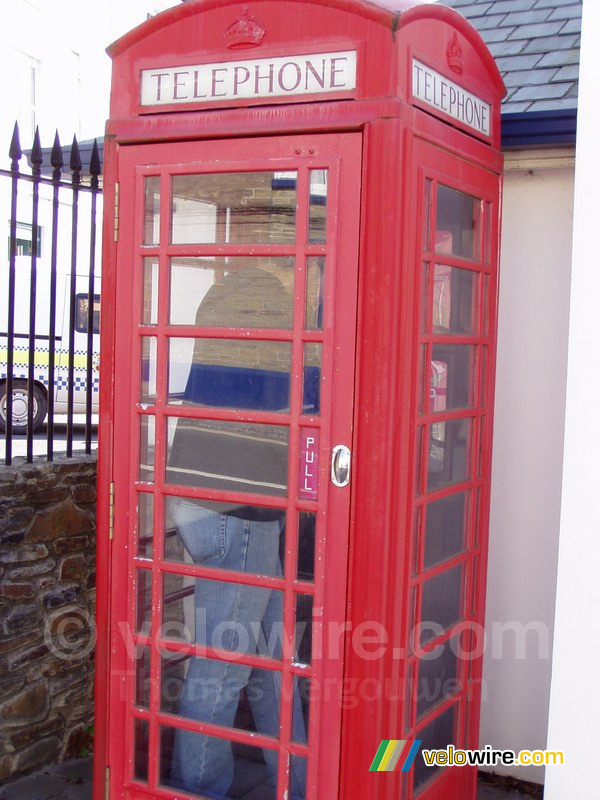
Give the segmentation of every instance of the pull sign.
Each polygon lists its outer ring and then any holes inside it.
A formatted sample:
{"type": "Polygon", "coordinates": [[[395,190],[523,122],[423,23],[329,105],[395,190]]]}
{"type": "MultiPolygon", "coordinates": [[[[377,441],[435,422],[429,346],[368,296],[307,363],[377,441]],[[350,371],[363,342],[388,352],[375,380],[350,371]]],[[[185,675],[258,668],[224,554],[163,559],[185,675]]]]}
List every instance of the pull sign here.
{"type": "Polygon", "coordinates": [[[350,473],[351,453],[348,447],[344,445],[338,445],[333,448],[331,463],[331,479],[334,485],[338,487],[344,487],[349,483],[350,477],[350,473]]]}
{"type": "Polygon", "coordinates": [[[301,457],[299,481],[299,499],[305,499],[316,500],[318,493],[319,440],[320,432],[318,428],[301,428],[301,457]]]}

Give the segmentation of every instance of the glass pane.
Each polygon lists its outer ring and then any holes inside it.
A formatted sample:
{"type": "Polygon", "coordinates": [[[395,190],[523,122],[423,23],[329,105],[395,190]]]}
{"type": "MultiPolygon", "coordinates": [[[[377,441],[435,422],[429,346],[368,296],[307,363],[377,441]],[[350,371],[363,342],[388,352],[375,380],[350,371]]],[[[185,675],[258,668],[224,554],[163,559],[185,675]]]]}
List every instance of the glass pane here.
{"type": "Polygon", "coordinates": [[[431,179],[426,179],[424,184],[423,207],[423,250],[430,250],[431,224],[431,193],[432,183],[431,179]]]}
{"type": "Polygon", "coordinates": [[[179,258],[171,260],[170,281],[170,324],[222,327],[280,329],[292,329],[292,302],[294,287],[294,258],[247,257],[215,258],[179,258]]]}
{"type": "Polygon", "coordinates": [[[143,241],[144,245],[156,245],[159,243],[160,231],[160,176],[151,176],[144,179],[144,232],[143,241]]]}
{"type": "Polygon", "coordinates": [[[142,292],[142,313],[141,322],[145,325],[155,325],[158,321],[158,259],[146,258],[143,261],[143,273],[142,277],[143,281],[142,292]]]}
{"type": "Polygon", "coordinates": [[[293,718],[292,741],[307,744],[308,738],[310,711],[310,691],[311,683],[310,679],[302,676],[294,675],[293,679],[294,693],[293,718]]]}
{"type": "Polygon", "coordinates": [[[154,502],[154,495],[146,493],[138,493],[137,516],[138,521],[137,530],[137,557],[152,558],[153,540],[154,502]]]}
{"type": "Polygon", "coordinates": [[[231,800],[253,796],[262,800],[276,800],[278,754],[276,749],[261,748],[250,745],[233,743],[227,740],[190,731],[164,726],[160,730],[161,748],[159,768],[159,778],[162,785],[191,792],[204,798],[209,797],[231,800]]]}
{"type": "Polygon", "coordinates": [[[155,420],[154,416],[145,415],[140,417],[140,454],[139,477],[140,481],[151,482],[154,480],[155,429],[155,420]]]}
{"type": "Polygon", "coordinates": [[[432,350],[430,396],[432,413],[471,407],[474,400],[474,347],[470,345],[446,345],[434,344],[432,350]]]}
{"type": "Polygon", "coordinates": [[[431,658],[420,659],[417,692],[417,717],[419,718],[453,694],[460,690],[461,686],[459,679],[459,666],[457,657],[458,647],[458,636],[437,647],[429,654],[431,658]]]}
{"type": "Polygon", "coordinates": [[[136,658],[134,667],[135,671],[135,704],[136,706],[148,709],[150,702],[150,649],[146,647],[136,646],[136,658]]]}
{"type": "Polygon", "coordinates": [[[424,262],[423,266],[421,291],[420,308],[420,322],[419,329],[421,333],[425,334],[429,332],[428,324],[429,324],[429,279],[430,271],[428,262],[424,262]]]}
{"type": "Polygon", "coordinates": [[[294,242],[296,230],[296,178],[283,182],[276,180],[273,172],[254,172],[250,173],[236,173],[181,175],[172,177],[172,202],[171,243],[176,244],[199,243],[233,244],[276,243],[281,244],[294,242]]]}
{"type": "Polygon", "coordinates": [[[136,581],[135,585],[136,597],[136,632],[147,634],[150,632],[152,603],[152,573],[150,570],[136,569],[136,581]]]}
{"type": "Polygon", "coordinates": [[[464,549],[467,518],[467,493],[462,492],[428,504],[426,508],[426,524],[424,566],[426,570],[458,554],[464,549]]]}
{"type": "Polygon", "coordinates": [[[292,344],[286,342],[199,338],[195,339],[177,338],[169,341],[168,397],[169,402],[225,408],[278,411],[289,411],[292,344]]]}
{"type": "Polygon", "coordinates": [[[306,794],[306,786],[307,758],[291,754],[290,759],[290,772],[292,779],[292,800],[305,800],[306,794]]]}
{"type": "Polygon", "coordinates": [[[323,311],[325,268],[325,257],[320,256],[316,257],[309,257],[307,260],[307,278],[306,297],[305,328],[308,330],[321,330],[323,326],[323,311]]]}
{"type": "Polygon", "coordinates": [[[295,643],[296,659],[298,663],[307,664],[311,664],[312,644],[312,622],[313,600],[312,595],[297,594],[296,597],[296,618],[295,643]]]}
{"type": "Polygon", "coordinates": [[[304,348],[304,374],[303,397],[303,414],[320,414],[320,398],[322,358],[322,344],[318,343],[305,343],[304,348]]]}
{"type": "Polygon", "coordinates": [[[316,513],[300,511],[299,516],[297,576],[298,580],[314,581],[315,548],[316,532],[316,513]]]}
{"type": "Polygon", "coordinates": [[[161,662],[161,711],[177,714],[188,719],[249,731],[256,731],[263,735],[279,738],[281,695],[281,674],[275,671],[255,668],[235,662],[230,662],[171,653],[164,653],[161,662]]]}
{"type": "Polygon", "coordinates": [[[170,418],[167,423],[168,443],[168,457],[166,471],[166,482],[190,486],[284,496],[287,492],[288,428],[283,426],[226,422],[196,419],[170,418]]]}
{"type": "Polygon", "coordinates": [[[238,570],[276,577],[282,576],[282,558],[285,552],[285,510],[232,503],[219,503],[173,496],[167,496],[166,501],[165,524],[165,558],[169,561],[200,564],[205,567],[238,570]],[[253,554],[253,547],[258,543],[249,541],[249,537],[268,537],[274,550],[267,553],[259,560],[253,554]],[[245,551],[249,560],[240,566],[245,551]]]}
{"type": "Polygon", "coordinates": [[[421,644],[425,643],[449,628],[461,619],[461,604],[463,593],[463,568],[461,564],[424,582],[422,588],[421,623],[423,627],[421,633],[421,644]]]}
{"type": "Polygon", "coordinates": [[[454,419],[432,424],[430,428],[430,435],[428,469],[428,490],[433,491],[466,480],[469,476],[469,463],[468,452],[471,436],[471,419],[454,419]]]}
{"type": "MultiPolygon", "coordinates": [[[[231,651],[237,654],[256,654],[269,658],[282,659],[283,592],[267,588],[166,573],[163,577],[163,634],[165,638],[196,643],[217,649],[231,651]]],[[[246,570],[243,563],[238,563],[238,570],[250,573],[261,573],[261,553],[266,553],[266,558],[278,559],[278,552],[273,553],[273,547],[277,545],[275,537],[259,535],[248,537],[249,563],[246,570]]]]}
{"type": "Polygon", "coordinates": [[[141,719],[134,719],[134,778],[139,781],[148,782],[148,758],[149,736],[149,722],[141,719]]]}
{"type": "Polygon", "coordinates": [[[156,378],[157,356],[157,337],[142,337],[142,358],[141,373],[140,402],[143,404],[153,404],[156,400],[156,378]]]}
{"type": "Polygon", "coordinates": [[[436,253],[451,255],[471,260],[479,260],[480,250],[480,228],[481,220],[480,201],[476,198],[446,186],[439,185],[437,199],[436,242],[436,253]]]}
{"type": "Polygon", "coordinates": [[[433,332],[440,334],[470,334],[476,332],[476,323],[473,317],[473,296],[476,277],[476,273],[467,270],[436,264],[434,268],[433,307],[433,332]]]}
{"type": "MultiPolygon", "coordinates": [[[[420,752],[426,749],[445,749],[448,745],[456,744],[454,734],[456,706],[453,706],[437,717],[429,724],[416,734],[416,738],[422,740],[420,752]]],[[[416,791],[435,777],[443,767],[429,767],[419,753],[414,762],[414,787],[416,791]]]]}
{"type": "Polygon", "coordinates": [[[310,193],[309,214],[309,243],[326,243],[326,238],[327,187],[328,177],[328,170],[310,170],[309,175],[309,189],[310,193]]]}

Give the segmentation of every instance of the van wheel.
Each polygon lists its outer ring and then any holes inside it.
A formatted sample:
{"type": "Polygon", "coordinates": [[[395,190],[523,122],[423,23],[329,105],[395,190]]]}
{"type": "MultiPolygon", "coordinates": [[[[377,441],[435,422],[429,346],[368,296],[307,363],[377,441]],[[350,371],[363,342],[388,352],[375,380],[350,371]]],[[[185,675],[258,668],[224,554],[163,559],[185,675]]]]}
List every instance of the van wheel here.
{"type": "MultiPolygon", "coordinates": [[[[13,434],[22,435],[27,434],[28,398],[27,380],[15,379],[13,383],[12,428],[13,434]]],[[[35,432],[41,428],[47,413],[47,402],[45,393],[38,385],[34,384],[33,391],[33,431],[35,432]]],[[[7,416],[7,385],[6,380],[0,387],[0,431],[5,433],[7,416]]]]}

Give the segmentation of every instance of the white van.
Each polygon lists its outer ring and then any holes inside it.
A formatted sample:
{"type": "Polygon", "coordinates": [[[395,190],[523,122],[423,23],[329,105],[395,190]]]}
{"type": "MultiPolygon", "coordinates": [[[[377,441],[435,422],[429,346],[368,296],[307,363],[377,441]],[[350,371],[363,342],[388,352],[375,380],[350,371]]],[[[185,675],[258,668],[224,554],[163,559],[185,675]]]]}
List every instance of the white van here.
{"type": "MultiPolygon", "coordinates": [[[[78,273],[75,280],[73,355],[74,359],[73,382],[73,410],[75,414],[85,413],[88,390],[92,392],[92,413],[98,413],[100,277],[95,277],[93,298],[92,375],[91,387],[87,386],[89,275],[78,273]]],[[[16,256],[15,276],[12,430],[14,434],[25,434],[27,430],[28,406],[28,383],[30,356],[30,313],[31,259],[26,256],[16,256]]],[[[37,264],[35,300],[36,306],[36,320],[34,345],[33,426],[34,432],[42,426],[47,415],[49,386],[50,338],[51,271],[45,259],[37,264]]],[[[69,373],[71,297],[71,276],[69,267],[57,267],[56,282],[54,392],[54,414],[67,414],[69,373]]],[[[7,410],[8,316],[8,266],[3,271],[0,299],[0,431],[5,431],[7,410]]]]}

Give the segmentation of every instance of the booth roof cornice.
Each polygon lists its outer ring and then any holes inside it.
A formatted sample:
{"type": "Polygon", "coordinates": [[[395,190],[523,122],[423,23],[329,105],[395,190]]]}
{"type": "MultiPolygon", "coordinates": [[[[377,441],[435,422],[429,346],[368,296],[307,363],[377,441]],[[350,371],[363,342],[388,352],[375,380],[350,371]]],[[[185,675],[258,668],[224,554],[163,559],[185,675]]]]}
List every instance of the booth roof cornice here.
{"type": "MultiPolygon", "coordinates": [[[[494,60],[479,33],[462,15],[447,6],[428,0],[293,0],[297,3],[329,7],[364,17],[389,28],[393,36],[397,30],[415,20],[421,18],[444,20],[460,30],[471,43],[486,66],[500,96],[504,96],[505,90],[503,82],[494,60]]],[[[106,48],[109,56],[114,59],[130,48],[164,27],[209,10],[234,5],[239,6],[239,0],[188,0],[153,17],[132,30],[106,48]]],[[[273,0],[253,0],[251,7],[259,12],[260,6],[273,0]]]]}

